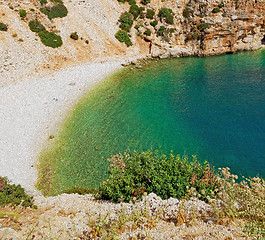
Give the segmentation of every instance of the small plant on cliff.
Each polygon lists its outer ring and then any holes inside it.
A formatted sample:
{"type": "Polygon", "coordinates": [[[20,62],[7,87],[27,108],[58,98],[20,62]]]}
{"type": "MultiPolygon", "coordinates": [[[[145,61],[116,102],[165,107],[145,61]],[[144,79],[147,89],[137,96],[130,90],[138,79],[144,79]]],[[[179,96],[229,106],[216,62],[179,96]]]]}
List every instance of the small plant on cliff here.
{"type": "Polygon", "coordinates": [[[188,18],[192,16],[193,14],[193,10],[189,8],[185,8],[183,11],[183,17],[188,18]]]}
{"type": "Polygon", "coordinates": [[[139,7],[135,4],[133,6],[132,4],[129,10],[129,14],[130,13],[134,16],[134,20],[139,16],[140,12],[140,11],[139,7]]]}
{"type": "Polygon", "coordinates": [[[150,25],[154,27],[159,23],[157,22],[159,21],[155,20],[151,22],[150,21],[150,25]]]}
{"type": "Polygon", "coordinates": [[[47,3],[47,0],[40,0],[40,4],[43,5],[47,3]]]}
{"type": "Polygon", "coordinates": [[[74,32],[70,34],[70,38],[74,40],[78,40],[79,37],[78,36],[77,32],[74,32]]]}
{"type": "Polygon", "coordinates": [[[197,25],[197,29],[200,31],[204,31],[206,29],[210,27],[210,25],[208,23],[202,22],[197,25]]]}
{"type": "Polygon", "coordinates": [[[1,22],[0,23],[0,31],[7,31],[8,28],[7,25],[1,22]]]}
{"type": "Polygon", "coordinates": [[[19,12],[21,18],[25,18],[27,14],[26,10],[22,9],[20,9],[19,12]]]}
{"type": "Polygon", "coordinates": [[[141,3],[141,4],[146,5],[150,3],[152,1],[150,0],[142,0],[141,3]]]}
{"type": "Polygon", "coordinates": [[[136,3],[136,1],[134,0],[126,0],[129,4],[130,5],[135,5],[136,3]]]}
{"type": "Polygon", "coordinates": [[[173,24],[173,13],[171,9],[165,8],[163,8],[159,10],[158,17],[160,17],[160,19],[165,19],[166,23],[171,24],[173,24]]]}
{"type": "Polygon", "coordinates": [[[120,42],[125,43],[127,47],[133,46],[132,45],[132,43],[128,34],[126,31],[119,30],[116,34],[115,36],[120,42]]]}
{"type": "Polygon", "coordinates": [[[150,29],[146,29],[144,33],[144,35],[149,36],[151,36],[151,30],[150,29]]]}
{"type": "Polygon", "coordinates": [[[219,13],[220,12],[220,8],[218,7],[217,7],[213,9],[212,12],[213,13],[219,13]]]}
{"type": "MultiPolygon", "coordinates": [[[[108,199],[117,202],[122,200],[126,202],[130,201],[134,197],[140,199],[144,192],[150,193],[152,192],[164,199],[172,197],[180,199],[184,197],[189,187],[194,187],[199,192],[204,191],[206,196],[212,196],[212,192],[216,185],[216,179],[211,168],[207,162],[203,165],[198,162],[194,156],[190,161],[186,155],[182,158],[178,155],[169,154],[169,155],[160,154],[157,152],[147,151],[139,154],[135,152],[131,154],[118,154],[109,159],[110,163],[111,163],[109,168],[110,174],[109,179],[102,183],[99,189],[99,197],[103,199],[108,199]]],[[[205,197],[201,196],[201,199],[206,199],[205,197]]]]}
{"type": "Polygon", "coordinates": [[[160,26],[160,27],[157,31],[157,36],[164,36],[166,32],[166,30],[165,26],[160,26]]]}
{"type": "Polygon", "coordinates": [[[134,18],[132,14],[128,12],[124,12],[121,16],[119,20],[120,24],[121,23],[119,27],[123,30],[127,32],[129,32],[133,24],[133,18],[134,18]]]}
{"type": "Polygon", "coordinates": [[[155,11],[151,9],[147,9],[146,16],[148,19],[153,19],[154,15],[155,15],[155,11]]]}
{"type": "Polygon", "coordinates": [[[30,21],[29,24],[30,29],[32,32],[36,32],[38,33],[45,30],[45,27],[38,21],[30,21]]]}
{"type": "Polygon", "coordinates": [[[66,16],[67,16],[68,12],[67,8],[66,8],[61,0],[53,0],[54,6],[50,8],[48,7],[41,8],[40,11],[46,15],[47,15],[50,20],[54,18],[62,18],[66,16]]]}
{"type": "Polygon", "coordinates": [[[42,43],[46,46],[54,48],[60,47],[62,44],[62,40],[60,36],[55,34],[56,33],[46,31],[46,30],[39,32],[38,34],[40,38],[42,43]]]}
{"type": "Polygon", "coordinates": [[[14,206],[20,205],[20,204],[25,207],[35,207],[33,204],[33,198],[27,195],[24,190],[20,185],[10,184],[10,183],[7,178],[0,177],[0,206],[4,206],[5,205],[10,204],[14,206]]]}

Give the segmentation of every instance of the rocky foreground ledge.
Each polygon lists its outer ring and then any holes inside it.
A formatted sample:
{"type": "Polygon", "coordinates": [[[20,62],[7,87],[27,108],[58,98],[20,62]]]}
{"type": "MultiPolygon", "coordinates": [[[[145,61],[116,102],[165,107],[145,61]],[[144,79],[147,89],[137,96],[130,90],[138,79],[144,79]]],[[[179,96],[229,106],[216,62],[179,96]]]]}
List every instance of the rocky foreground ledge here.
{"type": "Polygon", "coordinates": [[[6,210],[6,216],[0,220],[0,239],[116,239],[148,239],[249,239],[244,236],[239,227],[239,223],[232,222],[230,219],[217,220],[213,217],[209,217],[212,211],[210,205],[195,198],[183,202],[173,198],[167,200],[163,200],[153,193],[144,197],[142,201],[134,203],[123,203],[115,204],[111,202],[95,200],[93,195],[64,194],[54,197],[50,197],[46,198],[42,196],[35,197],[35,203],[38,207],[38,210],[28,209],[24,210],[17,208],[15,214],[8,213],[9,207],[0,209],[0,212],[6,210]]]}

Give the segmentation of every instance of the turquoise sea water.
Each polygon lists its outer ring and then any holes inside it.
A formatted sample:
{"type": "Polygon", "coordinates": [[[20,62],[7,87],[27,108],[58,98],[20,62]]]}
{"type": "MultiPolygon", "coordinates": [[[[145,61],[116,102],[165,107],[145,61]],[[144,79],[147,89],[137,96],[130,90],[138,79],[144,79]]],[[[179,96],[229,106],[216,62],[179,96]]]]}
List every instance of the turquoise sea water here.
{"type": "Polygon", "coordinates": [[[217,167],[230,167],[233,173],[246,176],[252,176],[259,175],[265,178],[265,51],[257,51],[221,56],[200,58],[194,57],[153,61],[145,65],[142,69],[124,70],[108,79],[91,92],[78,104],[64,124],[58,141],[50,151],[56,168],[54,175],[61,191],[75,186],[84,187],[95,187],[106,177],[105,172],[108,165],[107,158],[116,153],[127,151],[155,149],[168,153],[172,150],[177,154],[184,154],[197,155],[201,161],[207,160],[217,167]]]}

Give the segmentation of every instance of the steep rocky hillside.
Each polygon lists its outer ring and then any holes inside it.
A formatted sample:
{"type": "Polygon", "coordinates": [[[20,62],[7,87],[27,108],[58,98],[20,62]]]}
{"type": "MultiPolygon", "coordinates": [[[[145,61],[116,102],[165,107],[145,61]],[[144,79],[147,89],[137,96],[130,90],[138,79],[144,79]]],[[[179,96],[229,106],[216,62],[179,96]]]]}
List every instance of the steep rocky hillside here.
{"type": "Polygon", "coordinates": [[[6,25],[8,29],[0,31],[0,84],[4,85],[12,79],[14,81],[31,76],[43,75],[55,70],[71,65],[75,65],[83,62],[125,59],[129,57],[144,56],[161,57],[195,55],[207,55],[232,52],[240,50],[251,50],[261,48],[265,43],[265,19],[264,15],[265,9],[265,3],[260,0],[243,1],[239,0],[219,1],[215,0],[203,1],[205,0],[193,1],[181,0],[177,1],[165,0],[138,1],[119,2],[115,0],[62,0],[25,0],[21,1],[13,0],[0,0],[0,22],[6,25]],[[36,32],[31,31],[29,25],[30,21],[37,21],[42,24],[46,31],[55,33],[62,38],[62,46],[55,48],[45,46],[36,32]],[[128,47],[114,36],[121,26],[121,15],[131,8],[130,4],[135,6],[129,11],[133,14],[129,17],[133,22],[128,32],[121,30],[124,34],[128,34],[133,46],[128,47]],[[56,17],[46,13],[59,4],[63,4],[66,9],[66,16],[56,17]],[[163,8],[169,9],[169,11],[159,12],[163,8]],[[168,21],[167,14],[172,16],[168,21]],[[75,36],[69,36],[76,32],[75,36]]]}

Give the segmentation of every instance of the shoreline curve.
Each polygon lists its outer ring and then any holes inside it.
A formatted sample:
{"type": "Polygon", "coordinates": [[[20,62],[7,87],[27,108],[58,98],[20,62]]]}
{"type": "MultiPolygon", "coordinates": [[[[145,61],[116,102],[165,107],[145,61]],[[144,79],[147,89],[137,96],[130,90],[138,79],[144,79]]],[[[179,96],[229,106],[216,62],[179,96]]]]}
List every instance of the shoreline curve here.
{"type": "Polygon", "coordinates": [[[0,117],[1,121],[0,128],[0,176],[7,176],[12,183],[19,184],[30,194],[35,195],[41,195],[41,192],[37,191],[35,187],[37,180],[37,173],[36,166],[41,147],[49,137],[51,132],[57,129],[62,121],[75,104],[87,91],[107,77],[122,67],[122,62],[116,61],[111,62],[99,63],[89,63],[80,65],[56,72],[51,75],[11,84],[0,88],[0,117]]]}

